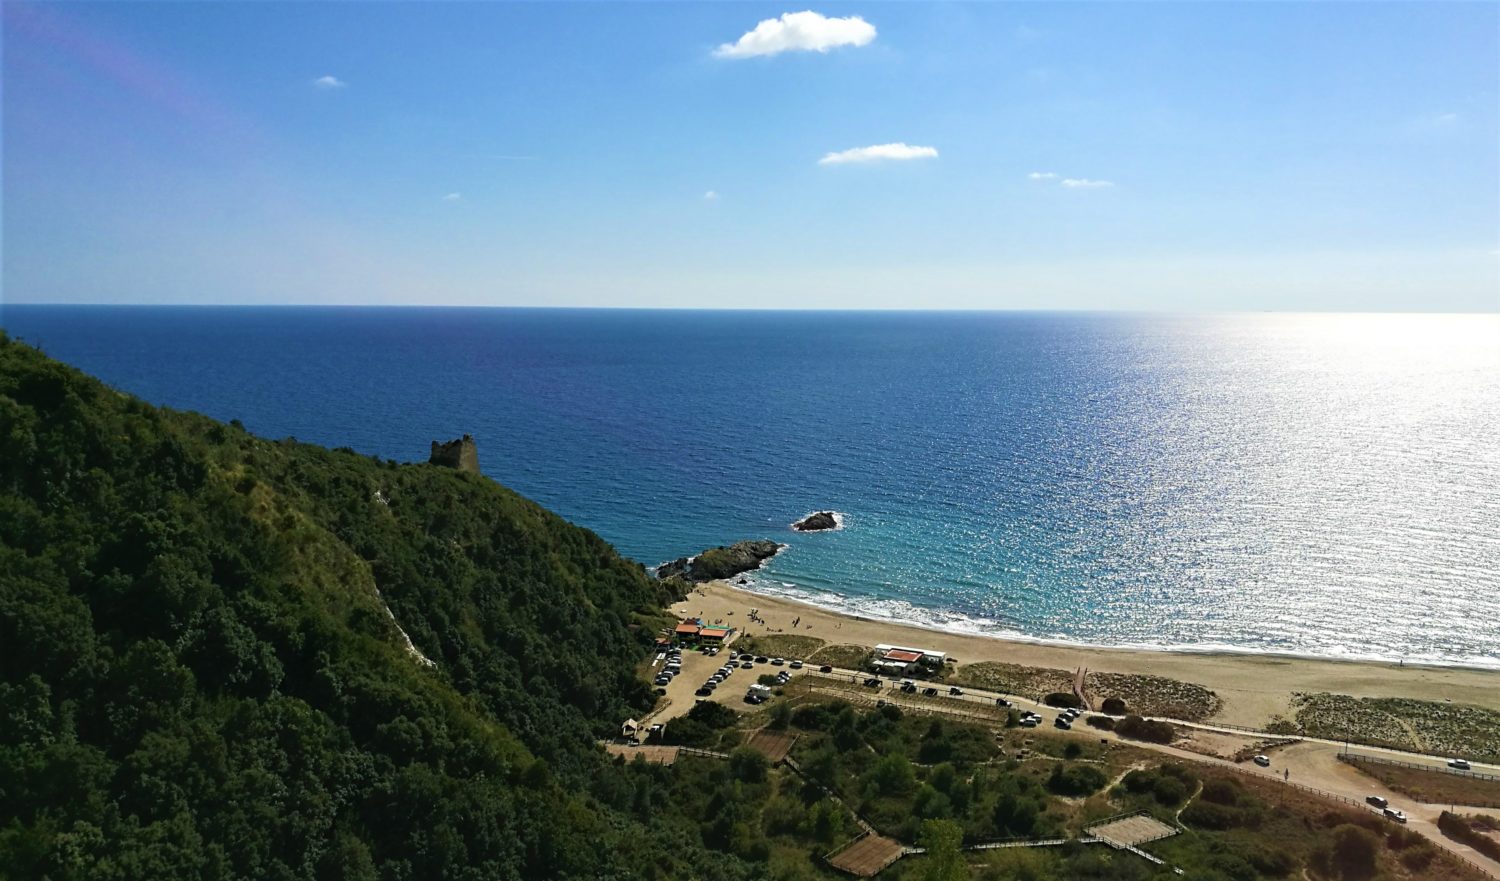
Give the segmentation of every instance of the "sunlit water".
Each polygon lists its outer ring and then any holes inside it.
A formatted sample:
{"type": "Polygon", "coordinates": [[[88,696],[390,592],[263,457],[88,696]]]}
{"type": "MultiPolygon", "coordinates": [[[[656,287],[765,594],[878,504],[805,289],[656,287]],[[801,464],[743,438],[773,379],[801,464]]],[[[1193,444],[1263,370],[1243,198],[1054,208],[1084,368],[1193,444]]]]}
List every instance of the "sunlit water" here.
{"type": "Polygon", "coordinates": [[[7,307],[0,321],[59,357],[157,403],[243,420],[252,430],[405,459],[424,458],[430,439],[475,434],[484,472],[588,527],[647,565],[741,537],[774,537],[790,546],[756,577],[758,587],[862,613],[978,632],[1105,644],[1436,660],[1500,667],[1500,316],[1148,316],[1043,314],[706,313],[513,310],[140,309],[7,307]],[[795,517],[825,507],[845,513],[845,530],[802,536],[785,528],[795,517]]]}

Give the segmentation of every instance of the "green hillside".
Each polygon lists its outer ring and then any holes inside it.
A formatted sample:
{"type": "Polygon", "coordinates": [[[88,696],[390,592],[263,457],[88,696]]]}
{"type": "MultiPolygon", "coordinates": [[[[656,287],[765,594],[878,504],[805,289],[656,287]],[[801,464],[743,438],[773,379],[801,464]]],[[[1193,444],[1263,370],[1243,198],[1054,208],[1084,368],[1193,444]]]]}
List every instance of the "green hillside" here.
{"type": "Polygon", "coordinates": [[[0,335],[0,874],[19,879],[696,877],[739,878],[746,866],[682,838],[671,817],[647,818],[599,802],[598,791],[628,807],[641,780],[603,759],[594,740],[653,699],[633,672],[661,619],[660,586],[598,538],[486,479],[434,466],[399,464],[288,441],[269,441],[198,415],[152,407],[0,335]],[[407,650],[402,628],[428,664],[407,650]]]}

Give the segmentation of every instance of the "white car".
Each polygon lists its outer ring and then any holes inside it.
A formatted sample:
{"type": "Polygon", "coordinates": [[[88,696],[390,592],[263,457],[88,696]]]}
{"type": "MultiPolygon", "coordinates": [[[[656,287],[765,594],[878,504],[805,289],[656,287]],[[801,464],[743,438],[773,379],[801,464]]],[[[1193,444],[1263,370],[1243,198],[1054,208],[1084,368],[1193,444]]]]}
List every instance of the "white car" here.
{"type": "Polygon", "coordinates": [[[1383,810],[1383,815],[1387,818],[1395,822],[1403,824],[1407,823],[1407,818],[1403,811],[1392,808],[1387,808],[1383,810]]]}
{"type": "Polygon", "coordinates": [[[1256,755],[1253,759],[1255,764],[1261,767],[1269,767],[1271,763],[1270,757],[1263,755],[1256,755]]]}
{"type": "Polygon", "coordinates": [[[1458,758],[1452,758],[1447,763],[1448,767],[1458,770],[1466,771],[1471,770],[1471,764],[1466,760],[1458,758]]]}

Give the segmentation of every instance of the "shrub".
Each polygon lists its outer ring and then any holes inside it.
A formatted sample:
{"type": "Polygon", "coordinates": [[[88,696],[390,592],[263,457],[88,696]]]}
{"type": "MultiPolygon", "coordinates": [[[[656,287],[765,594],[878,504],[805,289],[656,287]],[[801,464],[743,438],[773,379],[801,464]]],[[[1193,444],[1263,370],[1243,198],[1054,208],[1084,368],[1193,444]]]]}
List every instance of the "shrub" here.
{"type": "Polygon", "coordinates": [[[1188,792],[1187,786],[1180,780],[1175,777],[1163,775],[1156,778],[1153,783],[1151,789],[1154,799],[1160,804],[1167,807],[1174,807],[1180,804],[1186,799],[1188,792]]]}
{"type": "Polygon", "coordinates": [[[1063,708],[1080,708],[1082,703],[1078,696],[1070,692],[1054,692],[1047,695],[1044,699],[1044,703],[1049,706],[1063,708]]]}
{"type": "Polygon", "coordinates": [[[1090,794],[1102,788],[1108,780],[1104,773],[1094,766],[1077,764],[1069,765],[1055,765],[1047,783],[1048,789],[1059,795],[1072,796],[1081,796],[1090,794]]]}
{"type": "Polygon", "coordinates": [[[711,701],[706,701],[696,705],[686,714],[687,718],[695,720],[715,729],[727,728],[735,724],[739,714],[727,706],[711,701]]]}
{"type": "Polygon", "coordinates": [[[1238,802],[1242,787],[1236,782],[1226,778],[1210,779],[1204,783],[1201,797],[1207,801],[1226,806],[1235,806],[1238,802]]]}
{"type": "Polygon", "coordinates": [[[1108,716],[1097,715],[1093,715],[1086,718],[1086,723],[1093,727],[1108,731],[1116,730],[1116,720],[1108,716]]]}
{"type": "Polygon", "coordinates": [[[1175,738],[1175,728],[1168,722],[1156,720],[1148,720],[1136,715],[1129,715],[1115,724],[1115,731],[1123,737],[1161,744],[1170,744],[1175,738]]]}
{"type": "Polygon", "coordinates": [[[762,783],[766,778],[769,767],[769,762],[763,754],[747,747],[740,747],[730,754],[729,763],[730,773],[735,779],[750,783],[762,783]]]}
{"type": "Polygon", "coordinates": [[[1101,706],[1101,711],[1111,716],[1122,716],[1128,712],[1126,703],[1122,698],[1116,697],[1109,697],[1104,700],[1101,706]]]}
{"type": "Polygon", "coordinates": [[[1469,819],[1448,811],[1443,811],[1439,817],[1438,828],[1446,836],[1471,847],[1492,859],[1500,860],[1500,845],[1491,838],[1476,831],[1469,819]]]}

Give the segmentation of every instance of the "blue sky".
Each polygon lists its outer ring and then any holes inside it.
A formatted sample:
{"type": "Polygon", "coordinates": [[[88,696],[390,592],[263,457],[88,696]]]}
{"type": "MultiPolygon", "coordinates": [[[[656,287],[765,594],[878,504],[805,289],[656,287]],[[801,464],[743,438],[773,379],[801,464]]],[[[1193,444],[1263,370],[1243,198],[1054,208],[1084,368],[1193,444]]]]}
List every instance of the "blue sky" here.
{"type": "Polygon", "coordinates": [[[1421,310],[1500,310],[1500,4],[816,4],[824,20],[781,26],[805,4],[5,4],[3,11],[4,297],[7,302],[311,303],[740,307],[1421,310]],[[912,158],[820,163],[827,154],[893,143],[912,158]],[[771,18],[771,40],[720,51],[771,18]],[[754,54],[825,38],[841,45],[754,54]]]}

